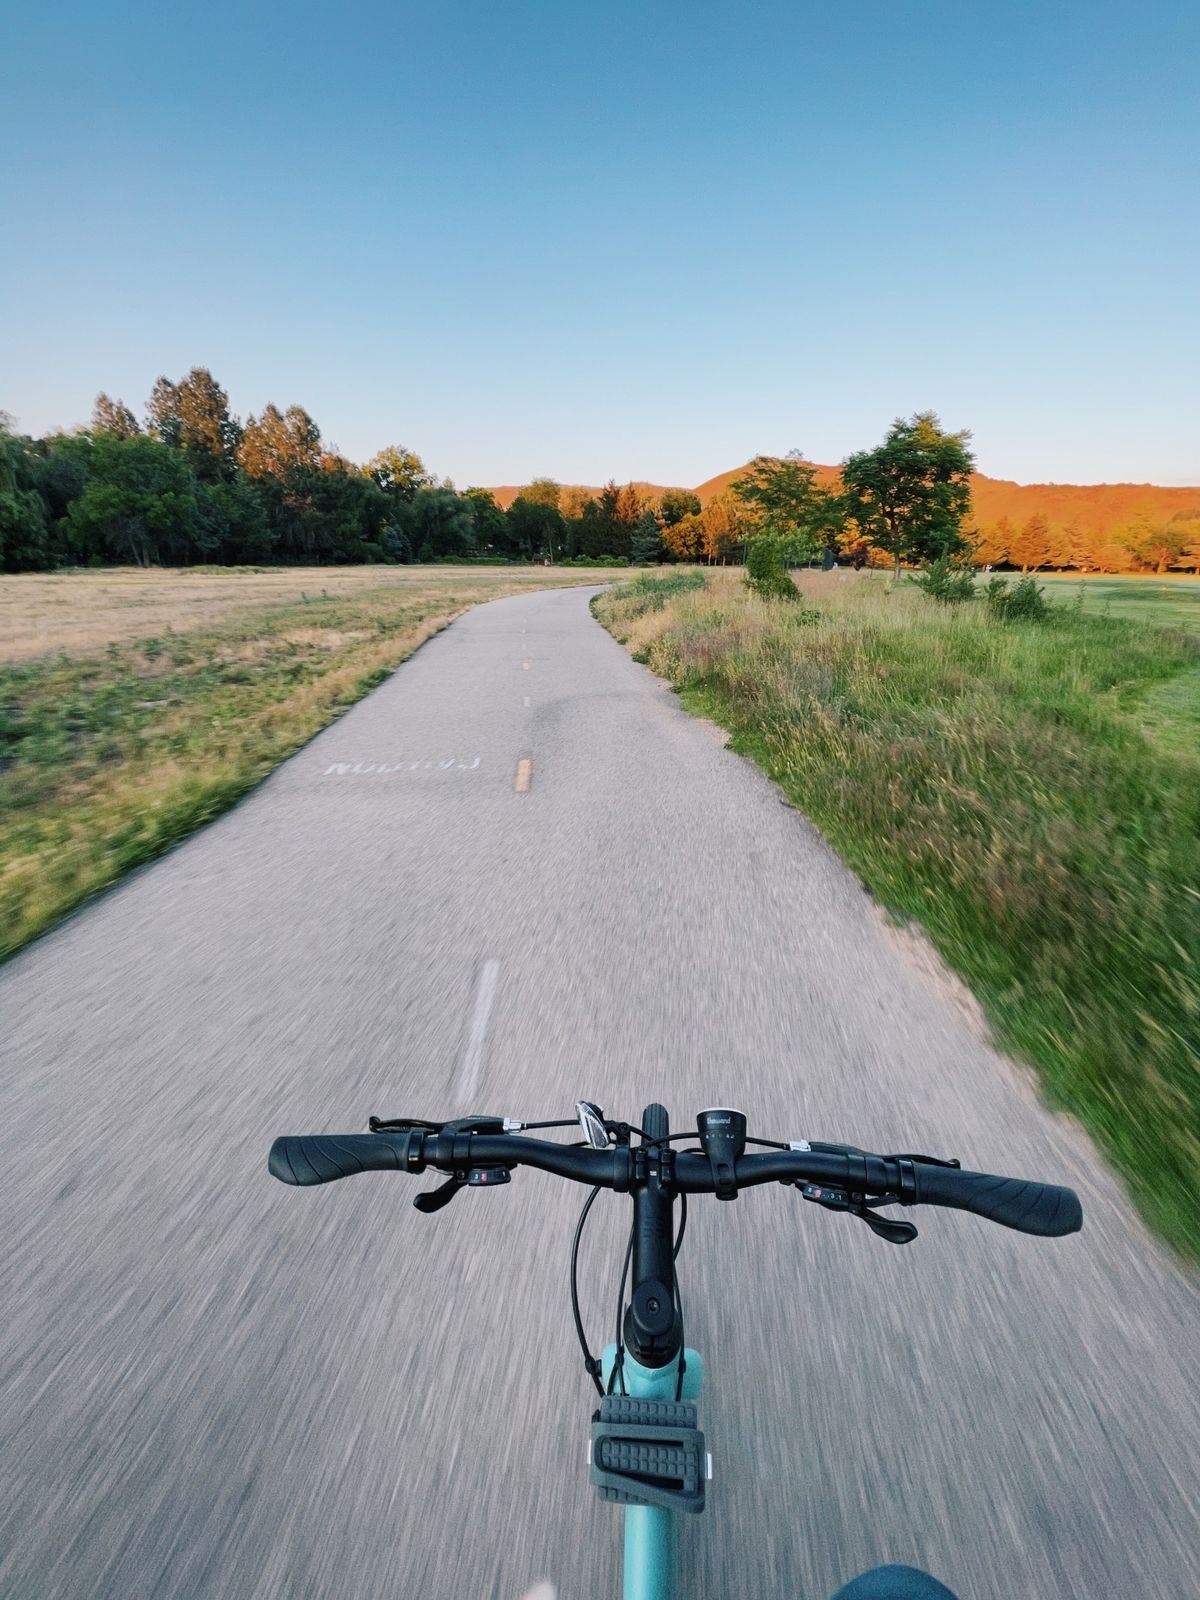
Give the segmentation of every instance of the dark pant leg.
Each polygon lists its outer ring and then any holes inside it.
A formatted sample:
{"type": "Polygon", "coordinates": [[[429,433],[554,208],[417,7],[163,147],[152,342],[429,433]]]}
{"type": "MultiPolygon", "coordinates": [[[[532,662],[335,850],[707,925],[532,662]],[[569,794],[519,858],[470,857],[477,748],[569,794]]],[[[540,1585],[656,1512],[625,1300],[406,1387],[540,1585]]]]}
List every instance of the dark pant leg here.
{"type": "Polygon", "coordinates": [[[884,1566],[860,1575],[839,1591],[833,1600],[956,1600],[955,1596],[942,1584],[928,1575],[913,1568],[901,1566],[884,1566]]]}

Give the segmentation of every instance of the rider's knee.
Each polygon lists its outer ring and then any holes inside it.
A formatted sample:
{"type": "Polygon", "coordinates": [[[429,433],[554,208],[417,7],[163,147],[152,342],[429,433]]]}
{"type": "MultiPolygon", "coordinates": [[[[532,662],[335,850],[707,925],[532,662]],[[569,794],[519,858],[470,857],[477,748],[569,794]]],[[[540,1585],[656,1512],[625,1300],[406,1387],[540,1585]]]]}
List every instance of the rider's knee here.
{"type": "Polygon", "coordinates": [[[952,1592],[931,1576],[911,1567],[890,1565],[874,1569],[857,1577],[839,1591],[833,1600],[957,1600],[952,1592]]]}

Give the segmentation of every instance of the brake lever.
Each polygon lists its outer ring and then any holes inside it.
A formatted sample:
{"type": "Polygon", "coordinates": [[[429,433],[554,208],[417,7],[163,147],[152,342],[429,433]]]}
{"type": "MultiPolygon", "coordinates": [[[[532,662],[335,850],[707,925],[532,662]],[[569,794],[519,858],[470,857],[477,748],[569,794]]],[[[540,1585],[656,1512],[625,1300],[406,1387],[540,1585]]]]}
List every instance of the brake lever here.
{"type": "Polygon", "coordinates": [[[431,1191],[422,1192],[415,1197],[413,1203],[418,1210],[425,1214],[431,1214],[445,1207],[467,1183],[467,1174],[460,1172],[455,1172],[446,1183],[431,1191]]]}
{"type": "MultiPolygon", "coordinates": [[[[910,1221],[882,1216],[864,1201],[858,1206],[850,1206],[851,1212],[865,1222],[876,1235],[893,1244],[905,1244],[913,1241],[918,1235],[918,1228],[910,1221]]],[[[888,1200],[893,1197],[880,1197],[888,1200]]]]}
{"type": "MultiPolygon", "coordinates": [[[[918,1229],[910,1221],[880,1216],[864,1198],[851,1198],[851,1193],[846,1188],[809,1183],[796,1185],[805,1199],[830,1210],[847,1212],[863,1220],[876,1235],[893,1244],[908,1244],[917,1237],[918,1229]]],[[[876,1203],[894,1203],[899,1197],[888,1194],[874,1197],[876,1203]]]]}

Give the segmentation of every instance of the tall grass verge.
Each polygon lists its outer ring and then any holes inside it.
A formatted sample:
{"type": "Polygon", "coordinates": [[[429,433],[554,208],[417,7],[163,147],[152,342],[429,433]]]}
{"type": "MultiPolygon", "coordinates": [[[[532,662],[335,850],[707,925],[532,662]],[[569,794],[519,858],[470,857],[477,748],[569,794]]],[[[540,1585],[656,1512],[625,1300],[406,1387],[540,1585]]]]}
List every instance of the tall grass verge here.
{"type": "Polygon", "coordinates": [[[894,592],[877,577],[805,575],[800,586],[819,614],[756,599],[731,575],[714,575],[705,591],[680,595],[651,613],[625,585],[597,598],[597,617],[681,691],[686,705],[728,727],[735,748],[754,758],[816,824],[886,907],[923,923],[942,955],[980,996],[1000,1043],[1037,1066],[1052,1101],[1076,1114],[1122,1173],[1147,1219],[1180,1251],[1200,1260],[1200,758],[1194,738],[1200,643],[1193,635],[1056,608],[1042,624],[1004,621],[979,604],[947,608],[905,586],[894,592]]]}

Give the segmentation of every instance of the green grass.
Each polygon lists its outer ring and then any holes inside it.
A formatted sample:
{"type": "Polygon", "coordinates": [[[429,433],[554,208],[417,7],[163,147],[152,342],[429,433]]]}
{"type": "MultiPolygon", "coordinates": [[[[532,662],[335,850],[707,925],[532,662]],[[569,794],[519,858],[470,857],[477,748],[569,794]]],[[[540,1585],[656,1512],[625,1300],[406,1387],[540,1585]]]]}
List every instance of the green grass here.
{"type": "Polygon", "coordinates": [[[475,602],[552,583],[589,581],[540,569],[500,572],[399,569],[303,577],[317,592],[295,594],[297,573],[270,573],[261,591],[291,590],[281,603],[245,603],[249,578],[221,570],[217,586],[190,573],[55,575],[53,583],[7,578],[0,596],[17,640],[89,639],[88,647],[0,661],[0,959],[10,955],[80,902],[226,809],[356,699],[378,684],[428,636],[475,602]],[[158,618],[157,631],[130,638],[130,619],[141,611],[158,618]]]}
{"type": "MultiPolygon", "coordinates": [[[[1037,584],[1045,586],[1046,598],[1055,603],[1079,604],[1086,615],[1096,615],[1191,629],[1200,632],[1200,579],[1190,577],[1116,576],[1036,573],[1037,584]]],[[[1012,580],[1012,575],[1000,574],[1012,580]]]]}
{"type": "Polygon", "coordinates": [[[906,584],[894,592],[879,578],[807,575],[800,585],[821,614],[754,599],[732,573],[648,613],[640,596],[624,586],[597,598],[598,618],[680,689],[689,707],[720,722],[821,830],[887,908],[923,923],[939,950],[980,996],[1000,1044],[1037,1065],[1051,1100],[1079,1117],[1124,1176],[1146,1217],[1177,1249],[1200,1261],[1200,755],[1192,733],[1200,722],[1200,638],[1063,606],[1041,625],[997,622],[980,606],[941,607],[906,584]]]}
{"type": "Polygon", "coordinates": [[[689,592],[704,588],[706,580],[702,572],[689,568],[660,574],[643,573],[622,586],[623,592],[636,597],[640,609],[643,613],[662,609],[669,601],[689,592]]]}

